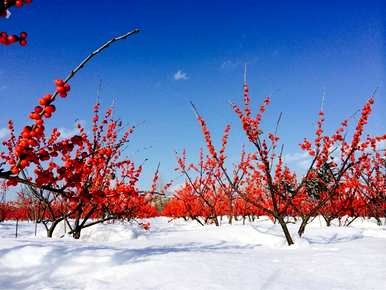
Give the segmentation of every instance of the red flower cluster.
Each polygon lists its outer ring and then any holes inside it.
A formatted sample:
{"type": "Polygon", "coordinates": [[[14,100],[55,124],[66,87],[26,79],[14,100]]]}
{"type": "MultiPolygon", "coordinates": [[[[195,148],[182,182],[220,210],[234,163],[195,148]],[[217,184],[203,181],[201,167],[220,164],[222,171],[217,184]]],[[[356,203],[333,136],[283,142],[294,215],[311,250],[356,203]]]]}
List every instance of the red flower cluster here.
{"type": "MultiPolygon", "coordinates": [[[[24,127],[18,139],[14,134],[14,127],[12,122],[9,122],[9,129],[11,133],[11,140],[5,143],[10,151],[14,145],[13,153],[8,156],[7,161],[11,167],[11,172],[16,175],[22,170],[34,163],[38,165],[42,162],[51,159],[49,158],[58,156],[58,151],[63,153],[72,151],[75,145],[81,145],[81,139],[75,138],[75,142],[71,142],[59,143],[52,147],[50,146],[45,146],[41,147],[44,142],[45,136],[44,118],[50,118],[57,108],[52,104],[55,99],[55,95],[48,94],[39,100],[39,105],[35,107],[28,117],[36,122],[35,123],[24,127]]],[[[63,96],[67,95],[67,91],[70,91],[70,86],[62,81],[56,81],[58,91],[63,89],[63,96]]],[[[58,131],[56,129],[50,139],[52,144],[59,136],[58,131]]],[[[16,179],[10,179],[9,184],[16,185],[16,179]]],[[[48,183],[51,180],[47,180],[48,183]]]]}
{"type": "Polygon", "coordinates": [[[372,110],[371,107],[374,103],[375,101],[373,97],[371,98],[370,98],[364,106],[362,110],[361,115],[356,127],[352,141],[351,147],[355,148],[358,146],[360,139],[361,136],[363,132],[363,128],[365,124],[366,125],[368,121],[368,118],[372,110]]]}
{"type": "Polygon", "coordinates": [[[216,158],[217,156],[214,146],[212,142],[210,131],[208,129],[205,121],[198,115],[197,118],[201,127],[207,147],[212,157],[216,158]]]}
{"type": "MultiPolygon", "coordinates": [[[[0,32],[0,44],[7,45],[9,45],[18,42],[22,46],[26,46],[27,44],[26,37],[27,39],[27,34],[26,32],[22,32],[18,35],[13,34],[9,34],[5,32],[0,32]]],[[[2,0],[2,2],[0,2],[0,17],[7,17],[9,14],[8,9],[14,6],[18,8],[22,7],[24,4],[28,4],[32,2],[32,0],[2,0]]]]}
{"type": "Polygon", "coordinates": [[[255,118],[251,117],[250,101],[248,85],[244,83],[244,90],[243,88],[244,98],[244,111],[241,110],[240,107],[235,104],[232,104],[233,109],[240,119],[242,123],[243,129],[252,143],[257,143],[259,136],[262,132],[260,128],[260,124],[262,119],[262,116],[266,109],[266,107],[270,102],[270,98],[268,97],[264,100],[263,104],[260,106],[259,111],[256,115],[255,118]]]}
{"type": "Polygon", "coordinates": [[[18,35],[9,35],[5,32],[0,32],[0,44],[7,45],[9,45],[18,42],[22,46],[26,46],[27,44],[26,37],[27,39],[27,33],[25,32],[21,32],[18,37],[18,35]]]}
{"type": "Polygon", "coordinates": [[[69,85],[62,80],[56,80],[55,82],[56,88],[56,92],[63,98],[65,98],[70,90],[71,89],[69,85]]]}

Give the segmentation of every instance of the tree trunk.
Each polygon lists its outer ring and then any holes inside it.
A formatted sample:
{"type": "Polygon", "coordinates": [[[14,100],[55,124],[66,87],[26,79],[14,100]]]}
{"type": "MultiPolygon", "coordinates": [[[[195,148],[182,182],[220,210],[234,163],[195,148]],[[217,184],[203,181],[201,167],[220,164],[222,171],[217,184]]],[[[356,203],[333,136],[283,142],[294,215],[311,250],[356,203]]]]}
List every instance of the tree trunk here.
{"type": "Polygon", "coordinates": [[[199,219],[200,218],[194,217],[193,216],[193,220],[197,221],[201,226],[204,226],[204,222],[203,224],[199,219]]]}
{"type": "Polygon", "coordinates": [[[353,219],[344,226],[348,226],[347,227],[349,226],[359,217],[357,216],[353,218],[351,218],[353,219]]]}
{"type": "Polygon", "coordinates": [[[302,221],[300,226],[298,230],[298,234],[300,238],[304,233],[306,227],[310,218],[310,216],[305,217],[303,218],[302,216],[302,221]]]}
{"type": "Polygon", "coordinates": [[[282,217],[278,217],[277,219],[283,231],[287,242],[290,247],[293,243],[294,244],[293,240],[289,231],[287,225],[282,217]]]}
{"type": "Polygon", "coordinates": [[[324,220],[325,220],[327,228],[328,227],[332,226],[331,225],[332,219],[333,218],[322,215],[324,220]]]}
{"type": "Polygon", "coordinates": [[[46,227],[47,232],[47,236],[48,238],[52,238],[53,234],[54,231],[56,227],[60,222],[63,219],[59,219],[54,221],[53,221],[49,227],[46,227]]]}
{"type": "Polygon", "coordinates": [[[18,237],[18,225],[19,221],[17,218],[16,223],[15,239],[16,238],[18,237]]]}
{"type": "Polygon", "coordinates": [[[214,216],[213,221],[214,219],[215,224],[217,227],[220,226],[217,216],[214,216]]]}
{"type": "Polygon", "coordinates": [[[34,233],[35,238],[37,234],[37,222],[35,219],[35,224],[34,233]]]}
{"type": "Polygon", "coordinates": [[[75,239],[79,239],[81,235],[81,230],[82,229],[78,228],[74,230],[73,234],[73,238],[75,239]]]}
{"type": "Polygon", "coordinates": [[[53,227],[49,227],[49,229],[47,231],[47,236],[48,238],[52,238],[53,234],[54,227],[53,229],[53,227]]]}

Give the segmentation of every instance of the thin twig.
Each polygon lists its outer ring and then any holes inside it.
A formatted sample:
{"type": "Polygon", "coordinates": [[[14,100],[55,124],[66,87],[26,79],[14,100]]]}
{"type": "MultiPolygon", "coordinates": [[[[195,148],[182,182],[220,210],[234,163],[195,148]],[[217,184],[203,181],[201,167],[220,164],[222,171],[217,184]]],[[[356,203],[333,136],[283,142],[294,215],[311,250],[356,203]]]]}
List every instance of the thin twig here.
{"type": "Polygon", "coordinates": [[[190,101],[191,106],[193,110],[193,111],[195,114],[197,118],[201,116],[200,115],[197,108],[196,107],[192,101],[190,101]]]}
{"type": "MultiPolygon", "coordinates": [[[[138,29],[133,29],[133,30],[124,34],[120,36],[115,37],[111,39],[98,48],[81,61],[67,76],[64,80],[63,79],[64,84],[68,83],[84,66],[96,56],[115,42],[117,42],[126,39],[131,36],[135,34],[140,32],[140,30],[138,29]]],[[[59,93],[55,90],[56,91],[52,94],[51,101],[54,101],[55,99],[58,94],[59,93]]],[[[44,109],[41,113],[41,115],[44,114],[44,109]]]]}

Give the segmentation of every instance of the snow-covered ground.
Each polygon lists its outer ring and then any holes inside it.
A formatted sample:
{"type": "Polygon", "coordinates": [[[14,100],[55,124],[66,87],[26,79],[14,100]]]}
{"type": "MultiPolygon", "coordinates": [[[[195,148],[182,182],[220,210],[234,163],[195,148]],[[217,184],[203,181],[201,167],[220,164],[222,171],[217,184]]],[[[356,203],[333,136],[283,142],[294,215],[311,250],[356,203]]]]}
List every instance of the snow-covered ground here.
{"type": "MultiPolygon", "coordinates": [[[[281,235],[278,226],[263,218],[251,224],[239,225],[207,226],[203,227],[193,222],[176,221],[170,222],[165,218],[151,219],[152,229],[146,232],[135,225],[125,224],[98,225],[85,231],[80,241],[67,238],[45,239],[43,228],[39,228],[37,237],[34,236],[34,225],[30,223],[20,223],[18,239],[14,238],[15,224],[8,222],[0,224],[0,289],[141,289],[281,289],[316,289],[329,290],[348,289],[353,290],[386,289],[386,226],[379,227],[372,221],[357,221],[350,227],[324,227],[318,218],[307,229],[304,239],[296,239],[296,246],[287,247],[281,235]]],[[[56,234],[61,235],[65,229],[59,228],[56,234]]]]}

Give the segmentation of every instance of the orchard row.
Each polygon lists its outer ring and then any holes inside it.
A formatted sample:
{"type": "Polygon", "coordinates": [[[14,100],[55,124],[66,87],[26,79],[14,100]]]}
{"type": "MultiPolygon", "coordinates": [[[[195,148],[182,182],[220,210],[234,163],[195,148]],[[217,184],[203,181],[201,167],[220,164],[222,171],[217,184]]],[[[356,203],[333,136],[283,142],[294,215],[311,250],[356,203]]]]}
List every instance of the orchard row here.
{"type": "MultiPolygon", "coordinates": [[[[37,99],[37,104],[29,113],[29,122],[16,130],[13,121],[8,121],[9,137],[3,141],[0,156],[0,177],[4,193],[14,186],[20,192],[18,202],[0,202],[0,220],[11,219],[27,219],[44,224],[50,238],[59,222],[65,222],[74,238],[80,238],[82,229],[111,220],[132,220],[160,215],[194,220],[203,225],[210,224],[220,225],[221,217],[227,216],[230,223],[241,217],[251,219],[263,215],[280,224],[289,246],[294,243],[287,224],[295,219],[299,220],[298,236],[302,236],[308,224],[318,215],[322,215],[329,225],[332,219],[347,215],[351,217],[351,222],[359,217],[372,217],[379,220],[386,215],[386,151],[384,147],[386,134],[372,135],[364,133],[376,99],[372,95],[363,106],[358,121],[343,120],[332,134],[327,134],[325,128],[325,112],[319,112],[315,133],[312,138],[306,138],[299,145],[310,161],[305,174],[300,177],[286,162],[280,138],[277,133],[281,118],[272,127],[272,132],[262,132],[262,121],[271,101],[269,97],[265,98],[254,113],[248,85],[244,81],[242,105],[232,104],[232,109],[240,120],[241,131],[249,145],[240,149],[240,156],[237,162],[228,159],[227,150],[231,125],[226,125],[220,146],[216,148],[209,126],[192,103],[205,144],[198,157],[188,161],[186,150],[177,156],[177,171],[185,177],[185,182],[173,192],[161,209],[157,203],[171,188],[170,182],[158,190],[159,168],[155,172],[151,187],[145,191],[138,188],[142,167],[126,157],[124,150],[135,128],[124,126],[122,121],[113,117],[112,107],[102,113],[99,102],[93,107],[92,130],[86,130],[81,124],[77,124],[78,132],[72,136],[62,136],[57,128],[47,131],[46,126],[58,108],[58,96],[66,99],[71,89],[69,82],[88,62],[113,43],[125,39],[140,31],[135,30],[110,40],[89,55],[63,80],[56,80],[54,91],[37,99]]],[[[32,1],[0,1],[0,16],[6,16],[9,7],[18,6],[32,1]]],[[[26,34],[13,37],[1,32],[0,42],[6,44],[25,40],[26,34]]]]}
{"type": "MultiPolygon", "coordinates": [[[[294,242],[286,226],[292,217],[301,221],[298,234],[302,235],[306,227],[316,215],[322,215],[329,226],[333,219],[349,215],[352,221],[359,217],[372,217],[380,221],[386,212],[385,173],[385,150],[381,145],[386,141],[386,135],[374,136],[364,135],[364,128],[372,111],[374,97],[368,98],[351,135],[348,120],[343,120],[333,134],[327,135],[324,127],[325,113],[320,111],[314,138],[304,140],[299,146],[310,158],[309,168],[303,176],[299,176],[286,164],[276,132],[262,133],[261,123],[271,99],[267,98],[253,115],[248,87],[244,83],[244,103],[242,107],[232,104],[234,112],[239,116],[246,139],[253,145],[248,152],[244,146],[240,152],[240,160],[235,163],[227,160],[226,149],[231,128],[228,124],[225,128],[220,148],[216,148],[206,122],[194,107],[206,146],[200,153],[196,161],[188,162],[185,150],[177,157],[178,171],[185,176],[185,183],[173,192],[162,210],[155,210],[154,200],[168,191],[171,182],[156,192],[159,173],[157,168],[150,190],[140,191],[137,185],[142,168],[122,156],[122,150],[134,128],[127,128],[122,134],[122,122],[113,118],[111,108],[101,115],[99,104],[94,105],[91,135],[78,123],[79,134],[62,139],[57,128],[46,136],[44,124],[55,110],[51,108],[55,99],[50,94],[40,99],[39,104],[30,115],[33,124],[25,126],[19,134],[15,134],[13,123],[9,122],[10,138],[2,143],[7,150],[1,152],[2,168],[0,177],[7,180],[3,188],[22,184],[26,187],[18,202],[2,204],[2,219],[31,219],[45,223],[50,237],[58,222],[65,220],[75,237],[79,237],[82,228],[113,219],[133,220],[141,217],[164,216],[194,220],[201,224],[211,224],[220,225],[219,219],[227,215],[229,223],[240,217],[253,219],[264,214],[280,224],[289,244],[294,242]],[[25,168],[34,168],[32,176],[27,176],[25,168]]],[[[71,87],[63,81],[57,80],[56,92],[65,96],[71,87]]]]}

